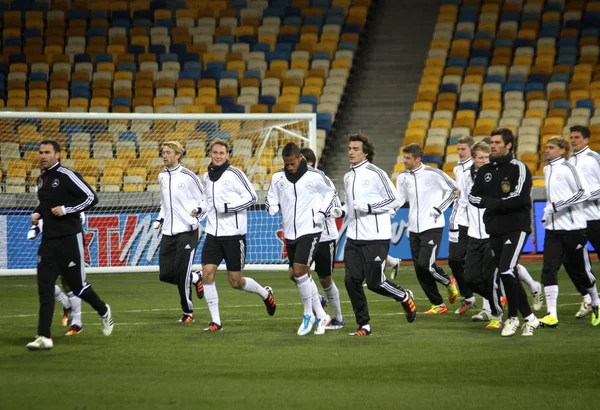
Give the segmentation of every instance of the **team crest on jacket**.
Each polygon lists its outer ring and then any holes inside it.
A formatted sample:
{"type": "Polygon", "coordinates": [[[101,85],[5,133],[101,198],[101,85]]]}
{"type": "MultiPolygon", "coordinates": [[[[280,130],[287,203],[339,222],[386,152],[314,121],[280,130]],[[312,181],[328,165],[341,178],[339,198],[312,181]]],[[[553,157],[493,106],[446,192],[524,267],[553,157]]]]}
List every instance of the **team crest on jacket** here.
{"type": "Polygon", "coordinates": [[[490,173],[486,173],[484,177],[485,182],[490,182],[492,179],[492,174],[490,173]]]}
{"type": "Polygon", "coordinates": [[[58,179],[54,179],[52,183],[52,187],[58,187],[59,184],[59,180],[58,179]]]}
{"type": "Polygon", "coordinates": [[[507,180],[503,180],[501,183],[501,188],[503,193],[507,193],[510,192],[511,186],[509,181],[507,180]]]}
{"type": "Polygon", "coordinates": [[[309,192],[314,192],[315,190],[314,185],[312,181],[308,181],[305,186],[306,186],[307,190],[311,191],[309,192]]]}
{"type": "Polygon", "coordinates": [[[278,186],[280,190],[286,189],[287,187],[286,181],[285,181],[283,177],[281,177],[277,183],[278,186]]]}
{"type": "Polygon", "coordinates": [[[182,182],[178,184],[178,187],[180,190],[184,190],[185,188],[185,184],[182,182]]]}
{"type": "Polygon", "coordinates": [[[370,185],[370,181],[367,179],[366,179],[362,181],[362,186],[364,187],[368,187],[370,185]]]}

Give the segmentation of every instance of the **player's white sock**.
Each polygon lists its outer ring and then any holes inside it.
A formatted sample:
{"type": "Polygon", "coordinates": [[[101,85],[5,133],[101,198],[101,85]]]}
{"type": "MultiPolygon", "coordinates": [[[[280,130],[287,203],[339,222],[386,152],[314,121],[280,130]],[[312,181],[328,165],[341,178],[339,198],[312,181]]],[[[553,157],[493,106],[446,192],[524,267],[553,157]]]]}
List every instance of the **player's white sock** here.
{"type": "Polygon", "coordinates": [[[242,288],[242,290],[246,291],[246,292],[258,294],[263,300],[267,298],[268,296],[268,292],[253,279],[248,277],[244,277],[245,282],[242,288]]]}
{"type": "Polygon", "coordinates": [[[559,291],[558,285],[552,285],[550,286],[545,286],[544,288],[548,310],[549,314],[557,318],[558,318],[557,313],[557,302],[559,291]]]}
{"type": "Polygon", "coordinates": [[[397,263],[397,258],[393,257],[389,255],[387,255],[386,260],[387,264],[392,265],[390,266],[395,266],[397,263]]]}
{"type": "Polygon", "coordinates": [[[82,307],[81,309],[82,303],[79,297],[75,296],[73,292],[68,292],[68,299],[70,303],[72,310],[72,325],[76,325],[82,328],[82,321],[81,317],[82,313],[82,307]]]}
{"type": "Polygon", "coordinates": [[[526,317],[524,317],[525,321],[530,322],[536,319],[535,315],[532,313],[526,317]]]}
{"type": "Polygon", "coordinates": [[[309,280],[311,289],[312,301],[312,309],[315,313],[317,318],[322,318],[326,316],[326,313],[323,308],[321,304],[321,298],[318,292],[318,289],[313,279],[311,277],[309,280]]]}
{"type": "Polygon", "coordinates": [[[526,283],[529,288],[531,293],[536,293],[542,289],[538,289],[538,287],[535,281],[531,276],[527,269],[522,265],[518,264],[520,265],[517,265],[519,279],[526,283]]]}
{"type": "Polygon", "coordinates": [[[191,272],[192,278],[192,283],[196,284],[199,280],[200,278],[199,274],[194,271],[191,272]]]}
{"type": "Polygon", "coordinates": [[[209,284],[204,284],[204,292],[205,292],[204,296],[213,322],[220,325],[221,323],[219,308],[219,300],[218,293],[216,288],[216,284],[214,282],[209,284]]]}
{"type": "Polygon", "coordinates": [[[64,309],[68,309],[72,307],[67,296],[62,291],[58,285],[55,285],[54,290],[55,294],[54,296],[56,301],[62,304],[64,309]]]}
{"type": "Polygon", "coordinates": [[[592,299],[589,293],[585,295],[584,294],[583,298],[585,302],[585,303],[590,304],[592,303],[592,299]]]}
{"type": "Polygon", "coordinates": [[[483,310],[489,312],[491,311],[491,309],[489,301],[485,298],[483,298],[483,310]]]}
{"type": "MultiPolygon", "coordinates": [[[[296,278],[296,281],[300,295],[302,299],[304,310],[304,315],[313,316],[312,288],[311,283],[312,282],[308,274],[303,275],[303,276],[296,278]]],[[[319,302],[319,307],[323,310],[322,308],[319,302]]]]}
{"type": "Polygon", "coordinates": [[[341,307],[339,295],[339,291],[335,283],[333,280],[331,286],[325,289],[324,290],[326,294],[332,309],[332,313],[335,318],[340,321],[344,319],[341,312],[341,307]]]}
{"type": "Polygon", "coordinates": [[[588,295],[591,296],[591,301],[592,305],[597,306],[600,304],[600,299],[598,295],[598,291],[596,286],[595,284],[590,288],[588,290],[588,295]]]}

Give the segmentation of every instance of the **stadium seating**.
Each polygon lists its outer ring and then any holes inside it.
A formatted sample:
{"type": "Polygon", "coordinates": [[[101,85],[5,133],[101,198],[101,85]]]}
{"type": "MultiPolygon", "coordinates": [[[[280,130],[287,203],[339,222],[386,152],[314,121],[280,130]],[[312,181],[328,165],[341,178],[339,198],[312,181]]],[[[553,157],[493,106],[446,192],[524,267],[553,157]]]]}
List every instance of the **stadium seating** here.
{"type": "MultiPolygon", "coordinates": [[[[331,130],[366,20],[371,0],[199,0],[175,1],[155,0],[85,1],[9,0],[0,3],[0,19],[3,23],[2,50],[0,54],[0,109],[13,111],[183,113],[316,113],[319,137],[322,142],[331,130]]],[[[69,158],[77,162],[89,160],[154,158],[159,155],[158,144],[148,144],[162,139],[144,137],[153,130],[128,124],[96,124],[92,127],[56,121],[42,121],[34,124],[13,123],[19,139],[21,154],[18,159],[29,161],[23,154],[24,145],[46,135],[59,136],[66,144],[69,158]]],[[[217,135],[230,137],[235,142],[236,132],[219,129],[203,130],[200,123],[195,125],[193,138],[209,140],[217,135]]],[[[112,190],[123,185],[106,180],[101,166],[98,172],[86,171],[91,182],[109,182],[112,190]]],[[[3,165],[16,157],[14,147],[4,150],[4,144],[0,156],[3,165]]],[[[204,154],[195,150],[189,162],[199,166],[204,154]]],[[[174,124],[172,131],[183,137],[174,124]]],[[[124,188],[131,190],[130,178],[124,188]]],[[[250,161],[243,160],[236,163],[248,165],[250,161]]],[[[253,152],[242,151],[249,157],[253,152]]]]}
{"type": "MultiPolygon", "coordinates": [[[[471,135],[477,140],[487,135],[496,127],[510,128],[518,135],[517,154],[537,176],[543,175],[543,153],[545,141],[552,136],[566,134],[570,125],[589,125],[592,132],[592,149],[600,151],[600,67],[598,63],[600,26],[600,1],[594,0],[482,0],[444,0],[440,9],[417,97],[405,135],[403,145],[414,142],[424,145],[429,161],[451,174],[457,158],[452,147],[460,136],[471,135]]],[[[404,169],[399,155],[395,173],[404,169]]]]}

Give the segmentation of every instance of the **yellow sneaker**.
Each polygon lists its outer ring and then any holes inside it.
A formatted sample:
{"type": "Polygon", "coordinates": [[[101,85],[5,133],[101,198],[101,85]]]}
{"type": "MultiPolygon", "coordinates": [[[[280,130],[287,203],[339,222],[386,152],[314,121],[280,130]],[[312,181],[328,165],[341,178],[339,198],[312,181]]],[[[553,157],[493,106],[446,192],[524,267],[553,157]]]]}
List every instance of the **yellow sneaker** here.
{"type": "Polygon", "coordinates": [[[557,327],[559,324],[559,320],[555,317],[549,314],[547,314],[547,315],[540,319],[539,320],[541,326],[544,327],[557,327]]]}
{"type": "Polygon", "coordinates": [[[488,323],[485,328],[488,329],[501,329],[502,327],[502,321],[495,319],[491,319],[488,323]]]}
{"type": "Polygon", "coordinates": [[[450,304],[454,304],[458,297],[459,293],[457,289],[457,285],[456,280],[454,276],[450,276],[451,283],[447,286],[447,289],[449,301],[450,304]]]}
{"type": "Polygon", "coordinates": [[[444,314],[448,313],[448,309],[446,305],[433,305],[430,310],[429,310],[423,313],[425,314],[430,315],[442,314],[444,314]]]}
{"type": "Polygon", "coordinates": [[[600,317],[599,310],[598,306],[592,306],[592,320],[591,322],[593,326],[598,326],[600,323],[600,317]]]}

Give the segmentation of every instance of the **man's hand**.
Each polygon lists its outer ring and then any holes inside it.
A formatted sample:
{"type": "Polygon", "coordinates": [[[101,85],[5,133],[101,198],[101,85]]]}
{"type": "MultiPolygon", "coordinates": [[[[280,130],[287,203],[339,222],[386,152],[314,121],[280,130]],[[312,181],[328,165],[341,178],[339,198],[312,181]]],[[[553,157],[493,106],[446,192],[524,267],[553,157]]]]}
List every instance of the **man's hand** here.
{"type": "Polygon", "coordinates": [[[191,215],[194,217],[196,217],[202,213],[202,209],[200,208],[196,208],[191,211],[191,215]]]}
{"type": "Polygon", "coordinates": [[[441,211],[435,207],[430,210],[430,216],[431,216],[437,219],[441,214],[441,211]]]}
{"type": "Polygon", "coordinates": [[[325,215],[321,212],[317,212],[314,216],[313,221],[315,225],[322,225],[325,219],[325,215]]]}
{"type": "Polygon", "coordinates": [[[65,213],[62,206],[58,206],[53,208],[52,207],[51,211],[53,215],[58,217],[66,215],[65,214],[65,213]]]}
{"type": "Polygon", "coordinates": [[[368,213],[370,208],[368,203],[358,200],[360,201],[354,201],[353,206],[354,210],[361,212],[368,213]]]}
{"type": "Polygon", "coordinates": [[[343,209],[338,207],[334,207],[333,209],[332,207],[330,214],[335,218],[341,218],[343,215],[343,209]]]}
{"type": "Polygon", "coordinates": [[[41,220],[41,216],[40,214],[36,212],[37,213],[32,214],[31,219],[32,225],[38,225],[40,218],[41,220]]]}
{"type": "Polygon", "coordinates": [[[268,213],[272,216],[274,216],[278,213],[279,209],[279,206],[275,205],[271,205],[268,209],[268,213]]]}

